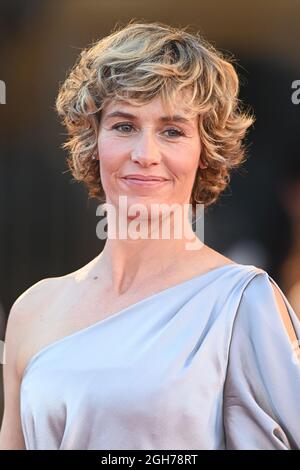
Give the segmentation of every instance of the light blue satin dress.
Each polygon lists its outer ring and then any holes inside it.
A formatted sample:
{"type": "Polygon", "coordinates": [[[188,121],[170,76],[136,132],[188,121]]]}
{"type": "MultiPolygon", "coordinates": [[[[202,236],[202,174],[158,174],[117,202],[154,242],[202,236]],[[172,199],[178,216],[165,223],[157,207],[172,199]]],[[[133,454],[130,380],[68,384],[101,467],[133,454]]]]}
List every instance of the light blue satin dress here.
{"type": "MultiPolygon", "coordinates": [[[[278,286],[266,271],[251,265],[231,264],[219,267],[150,296],[94,324],[53,342],[42,349],[31,358],[24,372],[20,392],[20,413],[26,448],[32,450],[42,449],[147,450],[179,449],[184,450],[217,449],[300,449],[300,367],[295,344],[291,344],[275,300],[271,282],[278,286]]],[[[298,338],[300,338],[300,322],[281,290],[298,338]]]]}

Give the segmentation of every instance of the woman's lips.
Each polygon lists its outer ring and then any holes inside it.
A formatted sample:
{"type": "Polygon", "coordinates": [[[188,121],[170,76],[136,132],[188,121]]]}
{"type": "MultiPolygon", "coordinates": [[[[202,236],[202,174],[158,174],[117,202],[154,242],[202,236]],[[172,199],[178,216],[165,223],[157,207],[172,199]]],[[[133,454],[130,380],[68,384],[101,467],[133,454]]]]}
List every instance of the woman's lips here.
{"type": "Polygon", "coordinates": [[[127,178],[121,178],[125,183],[129,185],[140,186],[152,187],[153,186],[159,186],[169,182],[170,180],[149,180],[138,179],[126,177],[127,178]]]}

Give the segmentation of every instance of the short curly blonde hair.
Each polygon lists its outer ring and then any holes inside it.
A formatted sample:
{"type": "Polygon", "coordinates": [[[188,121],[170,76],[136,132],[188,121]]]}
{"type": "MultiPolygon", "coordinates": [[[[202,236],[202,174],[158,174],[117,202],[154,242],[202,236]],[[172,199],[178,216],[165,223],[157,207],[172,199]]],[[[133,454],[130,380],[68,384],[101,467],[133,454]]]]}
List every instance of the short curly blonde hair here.
{"type": "Polygon", "coordinates": [[[178,93],[188,91],[189,100],[187,104],[191,112],[199,115],[199,132],[202,146],[201,159],[206,168],[198,168],[192,190],[190,202],[194,210],[197,203],[202,203],[206,207],[215,202],[230,181],[230,170],[245,161],[246,147],[242,142],[247,130],[255,120],[252,114],[241,110],[241,103],[237,96],[239,89],[239,79],[233,66],[225,56],[197,33],[188,33],[185,28],[176,28],[160,22],[150,23],[140,23],[132,20],[124,27],[115,29],[112,33],[83,50],[66,79],[60,87],[56,102],[56,109],[67,129],[69,138],[61,147],[69,149],[68,165],[75,180],[85,182],[90,196],[105,201],[105,195],[101,184],[99,168],[99,159],[94,158],[97,153],[97,138],[102,108],[112,100],[123,100],[131,104],[144,104],[159,95],[167,109],[178,93]]]}

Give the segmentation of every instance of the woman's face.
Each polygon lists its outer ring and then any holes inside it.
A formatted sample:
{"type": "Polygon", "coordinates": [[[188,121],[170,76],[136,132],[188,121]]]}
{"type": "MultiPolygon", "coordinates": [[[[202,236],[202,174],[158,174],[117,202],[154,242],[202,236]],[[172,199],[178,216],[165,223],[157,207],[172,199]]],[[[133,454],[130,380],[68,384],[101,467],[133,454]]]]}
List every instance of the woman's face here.
{"type": "Polygon", "coordinates": [[[111,101],[102,110],[98,136],[98,150],[101,180],[106,196],[106,203],[119,207],[119,196],[127,196],[127,207],[137,203],[144,204],[150,214],[151,204],[180,204],[189,203],[197,168],[200,162],[201,145],[198,127],[198,116],[190,118],[183,105],[183,100],[178,99],[175,104],[173,120],[167,117],[159,96],[149,103],[139,106],[135,106],[122,102],[111,101]],[[133,179],[123,179],[132,174],[166,178],[161,182],[138,182],[133,179]]]}

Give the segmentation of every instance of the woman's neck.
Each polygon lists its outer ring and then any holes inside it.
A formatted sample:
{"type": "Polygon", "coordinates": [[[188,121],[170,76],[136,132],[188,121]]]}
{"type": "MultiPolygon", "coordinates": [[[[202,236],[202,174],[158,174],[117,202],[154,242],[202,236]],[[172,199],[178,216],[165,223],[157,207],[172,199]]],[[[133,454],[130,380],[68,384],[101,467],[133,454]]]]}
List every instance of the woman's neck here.
{"type": "Polygon", "coordinates": [[[116,295],[121,295],[134,288],[138,288],[148,280],[158,279],[169,275],[176,270],[176,266],[186,261],[191,265],[195,260],[195,247],[197,250],[197,259],[203,255],[204,259],[205,246],[193,231],[193,239],[184,236],[180,239],[139,239],[135,240],[131,239],[107,239],[105,246],[98,258],[98,267],[105,279],[106,285],[109,285],[116,295]],[[186,249],[192,245],[194,249],[186,249]]]}

